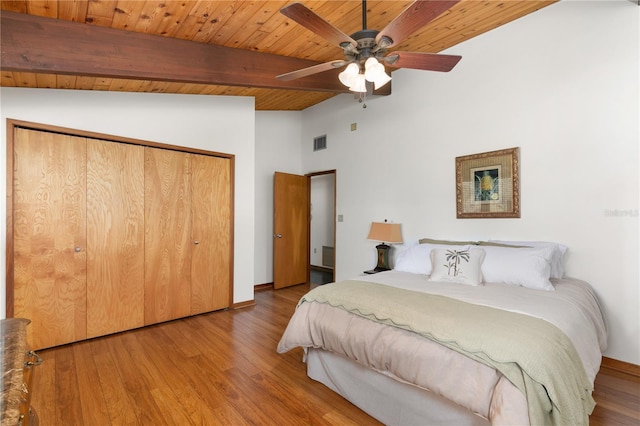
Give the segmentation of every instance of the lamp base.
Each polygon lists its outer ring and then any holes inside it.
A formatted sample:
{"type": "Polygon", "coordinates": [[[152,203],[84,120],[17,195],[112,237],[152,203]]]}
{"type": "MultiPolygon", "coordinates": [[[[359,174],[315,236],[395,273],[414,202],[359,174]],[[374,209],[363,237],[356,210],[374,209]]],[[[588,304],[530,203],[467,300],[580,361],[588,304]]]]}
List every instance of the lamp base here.
{"type": "Polygon", "coordinates": [[[382,243],[376,246],[377,252],[377,265],[373,270],[379,272],[383,271],[387,271],[391,269],[389,261],[389,253],[391,246],[384,243],[382,243]]]}

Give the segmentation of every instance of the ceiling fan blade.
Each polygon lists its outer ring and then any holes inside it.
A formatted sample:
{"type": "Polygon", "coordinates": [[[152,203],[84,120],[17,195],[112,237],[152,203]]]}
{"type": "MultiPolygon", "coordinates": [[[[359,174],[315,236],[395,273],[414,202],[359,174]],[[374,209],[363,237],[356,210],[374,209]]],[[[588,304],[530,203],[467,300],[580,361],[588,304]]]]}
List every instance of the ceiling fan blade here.
{"type": "Polygon", "coordinates": [[[283,81],[287,81],[308,76],[314,74],[338,68],[344,66],[347,62],[343,60],[335,60],[305,68],[294,71],[276,76],[276,78],[283,81]]]}
{"type": "Polygon", "coordinates": [[[294,21],[324,38],[334,44],[343,47],[345,43],[349,44],[356,48],[357,42],[349,36],[300,3],[294,3],[281,9],[280,12],[294,21]]]}
{"type": "Polygon", "coordinates": [[[401,42],[407,37],[458,3],[461,0],[416,0],[388,24],[376,37],[376,43],[386,48],[393,46],[401,42]]]}
{"type": "Polygon", "coordinates": [[[434,71],[449,72],[460,60],[462,56],[429,53],[396,51],[383,58],[384,62],[393,67],[398,68],[407,68],[434,71]]]}

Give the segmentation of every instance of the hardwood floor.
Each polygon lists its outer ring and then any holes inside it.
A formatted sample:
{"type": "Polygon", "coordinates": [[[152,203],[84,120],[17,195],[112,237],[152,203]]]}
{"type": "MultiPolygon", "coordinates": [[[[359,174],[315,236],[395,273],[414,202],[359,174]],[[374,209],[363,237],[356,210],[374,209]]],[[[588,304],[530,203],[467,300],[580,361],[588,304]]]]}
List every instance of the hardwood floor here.
{"type": "MultiPolygon", "coordinates": [[[[275,353],[275,348],[300,296],[309,289],[309,284],[276,291],[266,290],[255,293],[256,306],[239,310],[210,313],[38,352],[45,361],[35,370],[33,402],[42,426],[55,425],[278,425],[375,425],[379,423],[321,384],[307,378],[300,348],[282,355],[275,353]]],[[[591,420],[591,425],[611,425],[638,424],[640,420],[640,382],[614,372],[602,371],[598,376],[594,395],[598,403],[591,420]]]]}
{"type": "Polygon", "coordinates": [[[623,425],[640,425],[640,377],[618,372],[605,367],[601,367],[595,381],[595,387],[593,395],[597,404],[590,418],[590,426],[623,425]]]}

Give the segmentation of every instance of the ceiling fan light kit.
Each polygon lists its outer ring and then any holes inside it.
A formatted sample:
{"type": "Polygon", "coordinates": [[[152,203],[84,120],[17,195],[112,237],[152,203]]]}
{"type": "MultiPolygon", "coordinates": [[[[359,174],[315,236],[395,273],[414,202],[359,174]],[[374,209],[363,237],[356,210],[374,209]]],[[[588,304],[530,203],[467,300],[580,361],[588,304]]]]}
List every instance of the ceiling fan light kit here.
{"type": "Polygon", "coordinates": [[[362,0],[362,25],[363,29],[349,36],[300,3],[293,3],[280,10],[281,13],[303,26],[342,48],[345,60],[335,60],[279,75],[275,78],[283,80],[291,80],[348,65],[339,75],[340,82],[356,93],[368,93],[367,82],[373,83],[376,90],[390,82],[392,77],[386,73],[385,64],[392,67],[449,72],[462,57],[422,52],[409,52],[395,51],[386,56],[387,49],[392,47],[455,5],[459,0],[416,0],[388,24],[382,31],[366,29],[366,0],[362,0]]]}
{"type": "Polygon", "coordinates": [[[391,81],[391,77],[386,74],[384,66],[374,57],[369,57],[365,62],[363,71],[360,65],[353,62],[348,65],[339,75],[339,79],[341,83],[348,87],[350,91],[363,93],[367,92],[366,81],[374,83],[376,90],[391,81]]]}

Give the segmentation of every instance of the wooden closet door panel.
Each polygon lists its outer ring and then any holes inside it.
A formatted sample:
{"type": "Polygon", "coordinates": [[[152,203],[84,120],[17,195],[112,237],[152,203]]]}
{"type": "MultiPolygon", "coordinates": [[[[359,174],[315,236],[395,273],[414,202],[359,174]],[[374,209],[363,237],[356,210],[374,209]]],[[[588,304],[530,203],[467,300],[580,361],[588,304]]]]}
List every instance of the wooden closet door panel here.
{"type": "Polygon", "coordinates": [[[195,314],[229,307],[232,262],[231,255],[231,216],[231,159],[192,154],[192,237],[194,241],[191,271],[192,286],[191,313],[195,314]]]}
{"type": "Polygon", "coordinates": [[[191,214],[190,159],[188,154],[173,151],[146,147],[145,153],[145,325],[190,315],[191,289],[190,269],[191,265],[191,214]]]}
{"type": "Polygon", "coordinates": [[[88,139],[87,145],[87,337],[93,337],[144,326],[144,147],[133,145],[88,139]]]}
{"type": "Polygon", "coordinates": [[[14,316],[29,318],[33,323],[28,329],[28,338],[35,350],[84,339],[86,333],[86,139],[78,137],[25,129],[16,129],[14,137],[13,202],[14,227],[13,231],[14,249],[14,316]]]}

